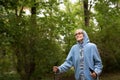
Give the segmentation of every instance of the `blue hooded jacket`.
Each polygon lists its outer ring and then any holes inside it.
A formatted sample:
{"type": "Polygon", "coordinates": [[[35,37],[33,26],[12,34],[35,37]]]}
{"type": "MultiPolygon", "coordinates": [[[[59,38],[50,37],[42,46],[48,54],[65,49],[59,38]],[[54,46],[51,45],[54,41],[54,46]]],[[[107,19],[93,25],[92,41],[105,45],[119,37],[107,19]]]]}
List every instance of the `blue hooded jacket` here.
{"type": "Polygon", "coordinates": [[[86,32],[83,30],[84,40],[83,38],[83,42],[81,45],[78,41],[77,44],[73,45],[65,61],[62,65],[58,67],[59,69],[59,71],[60,73],[65,72],[73,66],[75,70],[75,79],[78,80],[82,80],[80,79],[80,75],[82,72],[84,76],[84,80],[97,80],[98,78],[98,77],[102,71],[103,66],[102,63],[101,58],[98,51],[97,47],[94,43],[90,43],[89,38],[86,32]],[[90,74],[90,69],[94,71],[97,75],[97,78],[94,79],[90,74]],[[82,48],[83,50],[83,58],[80,57],[80,52],[82,48]],[[83,62],[80,61],[83,59],[83,62]],[[82,64],[83,66],[80,65],[82,64]]]}

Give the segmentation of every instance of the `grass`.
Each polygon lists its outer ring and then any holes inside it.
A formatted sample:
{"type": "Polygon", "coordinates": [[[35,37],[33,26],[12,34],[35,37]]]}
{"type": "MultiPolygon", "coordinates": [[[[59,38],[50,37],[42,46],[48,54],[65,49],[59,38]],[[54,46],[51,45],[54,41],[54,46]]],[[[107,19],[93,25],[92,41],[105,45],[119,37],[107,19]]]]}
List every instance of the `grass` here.
{"type": "MultiPolygon", "coordinates": [[[[99,80],[120,80],[120,72],[112,72],[114,73],[110,72],[112,73],[102,73],[99,80]]],[[[56,75],[56,79],[57,80],[76,80],[74,78],[74,74],[70,75],[70,74],[65,75],[67,74],[62,74],[60,75],[56,75]]],[[[51,77],[47,77],[41,80],[54,80],[54,77],[55,75],[52,74],[51,77]]]]}
{"type": "Polygon", "coordinates": [[[118,73],[119,72],[114,73],[116,72],[112,73],[106,73],[101,75],[100,80],[120,80],[120,72],[118,73]]]}
{"type": "MultiPolygon", "coordinates": [[[[112,72],[110,73],[102,73],[102,75],[101,75],[99,80],[120,80],[120,72],[112,72]]],[[[63,80],[76,80],[72,78],[75,76],[71,77],[63,80]]]]}

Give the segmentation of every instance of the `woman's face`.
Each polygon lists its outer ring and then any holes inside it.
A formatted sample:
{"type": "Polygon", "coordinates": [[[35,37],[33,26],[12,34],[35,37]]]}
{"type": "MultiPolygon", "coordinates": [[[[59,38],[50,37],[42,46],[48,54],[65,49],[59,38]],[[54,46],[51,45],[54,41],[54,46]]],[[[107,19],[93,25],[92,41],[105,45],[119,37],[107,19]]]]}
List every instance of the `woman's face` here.
{"type": "Polygon", "coordinates": [[[84,37],[83,32],[80,28],[79,30],[76,30],[75,33],[75,37],[78,42],[82,42],[84,37]]]}

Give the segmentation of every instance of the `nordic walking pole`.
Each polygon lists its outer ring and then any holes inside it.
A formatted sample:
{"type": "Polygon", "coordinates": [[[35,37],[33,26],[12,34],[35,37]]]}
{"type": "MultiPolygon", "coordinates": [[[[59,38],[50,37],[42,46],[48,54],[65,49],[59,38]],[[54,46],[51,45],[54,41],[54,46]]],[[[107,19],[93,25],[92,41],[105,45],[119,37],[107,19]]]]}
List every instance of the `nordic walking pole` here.
{"type": "Polygon", "coordinates": [[[54,80],[56,80],[56,71],[54,74],[54,80]]]}
{"type": "Polygon", "coordinates": [[[54,80],[57,80],[56,77],[58,71],[58,67],[56,66],[53,67],[54,76],[54,80]]]}

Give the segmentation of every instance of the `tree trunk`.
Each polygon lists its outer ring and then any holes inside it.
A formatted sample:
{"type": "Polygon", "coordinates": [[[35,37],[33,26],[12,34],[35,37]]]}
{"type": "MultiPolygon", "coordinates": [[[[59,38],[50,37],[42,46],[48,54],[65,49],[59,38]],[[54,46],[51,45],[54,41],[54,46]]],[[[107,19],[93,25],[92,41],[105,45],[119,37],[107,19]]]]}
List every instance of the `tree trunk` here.
{"type": "Polygon", "coordinates": [[[89,15],[88,4],[88,0],[83,0],[84,13],[84,22],[86,27],[90,26],[89,25],[89,15]]]}
{"type": "MultiPolygon", "coordinates": [[[[21,80],[30,80],[31,77],[35,70],[35,64],[36,66],[35,61],[35,55],[36,51],[34,47],[35,47],[36,39],[35,40],[36,36],[35,34],[36,34],[35,30],[36,32],[36,26],[35,28],[36,24],[36,11],[35,0],[34,1],[34,5],[35,6],[31,7],[31,18],[29,32],[28,32],[24,35],[28,35],[24,37],[23,36],[24,40],[23,38],[21,42],[19,39],[15,41],[17,41],[18,42],[14,45],[15,47],[15,51],[17,59],[17,61],[16,68],[18,73],[19,73],[21,80]],[[16,45],[17,43],[17,47],[16,45]],[[23,44],[22,42],[23,41],[23,44]]],[[[19,22],[19,17],[18,19],[18,24],[19,22]]]]}

